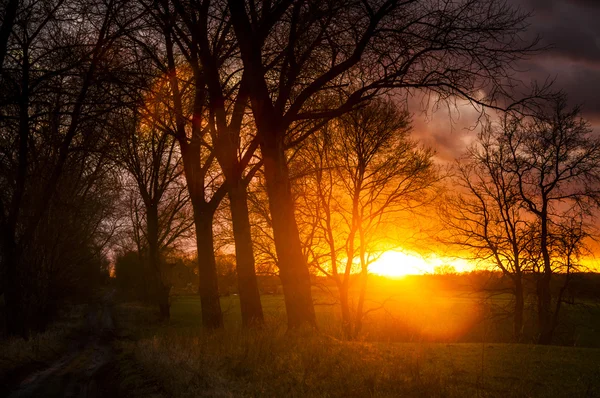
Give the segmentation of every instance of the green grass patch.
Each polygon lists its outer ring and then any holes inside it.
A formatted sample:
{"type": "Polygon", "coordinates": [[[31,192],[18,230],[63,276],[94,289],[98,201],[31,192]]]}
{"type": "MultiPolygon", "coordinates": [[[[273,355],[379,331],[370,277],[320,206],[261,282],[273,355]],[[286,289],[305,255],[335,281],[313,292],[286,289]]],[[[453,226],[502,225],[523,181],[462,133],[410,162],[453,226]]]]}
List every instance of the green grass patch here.
{"type": "MultiPolygon", "coordinates": [[[[384,328],[384,317],[369,325],[371,337],[355,343],[338,339],[335,313],[338,307],[317,306],[320,330],[286,332],[283,301],[280,295],[262,297],[267,320],[267,326],[256,330],[244,330],[239,327],[239,309],[237,296],[223,297],[222,304],[225,314],[225,331],[207,332],[200,327],[200,306],[197,296],[173,297],[172,320],[167,324],[157,324],[153,309],[133,304],[120,305],[115,308],[116,323],[124,333],[119,343],[123,352],[131,354],[149,376],[159,382],[166,395],[176,397],[216,396],[229,397],[395,397],[399,396],[416,397],[587,397],[600,396],[600,349],[591,348],[479,343],[433,343],[422,340],[400,343],[379,341],[374,338],[376,327],[384,328]]],[[[460,301],[443,304],[451,311],[469,303],[460,301]]]]}
{"type": "MultiPolygon", "coordinates": [[[[392,290],[371,290],[367,296],[366,309],[374,308],[386,303],[381,309],[367,314],[360,339],[365,341],[469,343],[479,342],[510,343],[513,338],[510,294],[489,298],[482,294],[461,294],[454,292],[442,294],[420,290],[396,292],[392,290]]],[[[556,344],[563,345],[600,348],[600,307],[592,303],[587,306],[574,306],[564,305],[561,311],[561,322],[556,332],[556,344]]],[[[337,338],[342,338],[339,306],[331,293],[314,288],[313,295],[318,325],[322,332],[337,338]]],[[[198,295],[174,295],[172,299],[171,326],[180,329],[201,327],[201,307],[198,295]]],[[[286,323],[285,306],[282,295],[263,295],[261,299],[265,315],[271,322],[286,323]]],[[[221,298],[225,329],[241,327],[239,296],[231,295],[221,298]]],[[[534,342],[536,326],[535,302],[530,301],[525,312],[525,342],[534,342]]]]}

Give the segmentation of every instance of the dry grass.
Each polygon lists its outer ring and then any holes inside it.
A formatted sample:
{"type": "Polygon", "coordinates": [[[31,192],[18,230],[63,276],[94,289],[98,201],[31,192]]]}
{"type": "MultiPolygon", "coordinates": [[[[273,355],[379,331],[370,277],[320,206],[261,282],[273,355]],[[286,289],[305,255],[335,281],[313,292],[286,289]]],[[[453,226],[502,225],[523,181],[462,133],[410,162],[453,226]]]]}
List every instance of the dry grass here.
{"type": "Polygon", "coordinates": [[[310,330],[287,333],[280,318],[269,319],[266,327],[258,330],[241,330],[237,327],[211,334],[177,321],[169,325],[152,326],[151,312],[140,306],[126,306],[117,309],[117,321],[132,338],[121,341],[121,349],[132,354],[149,375],[160,383],[167,396],[180,397],[208,396],[213,397],[394,397],[398,396],[421,397],[448,397],[479,396],[486,397],[557,396],[574,397],[595,396],[600,393],[600,350],[503,344],[454,344],[346,342],[330,337],[329,333],[310,330]]]}
{"type": "Polygon", "coordinates": [[[63,354],[74,340],[75,336],[84,324],[85,305],[73,305],[64,309],[59,315],[57,321],[49,325],[46,331],[39,333],[35,333],[27,340],[15,337],[0,339],[0,384],[5,385],[22,375],[26,374],[35,369],[42,367],[50,361],[63,354]]]}
{"type": "Polygon", "coordinates": [[[383,362],[373,347],[365,344],[344,343],[310,331],[302,333],[286,334],[279,328],[268,327],[262,330],[246,332],[223,332],[211,334],[192,334],[171,330],[150,338],[143,339],[131,345],[136,358],[152,377],[159,379],[169,396],[180,397],[208,396],[213,397],[263,396],[274,397],[323,397],[338,396],[351,397],[408,395],[413,396],[432,396],[432,391],[441,396],[460,396],[459,391],[452,389],[452,384],[435,374],[429,375],[418,370],[418,355],[414,352],[395,363],[383,362]]]}

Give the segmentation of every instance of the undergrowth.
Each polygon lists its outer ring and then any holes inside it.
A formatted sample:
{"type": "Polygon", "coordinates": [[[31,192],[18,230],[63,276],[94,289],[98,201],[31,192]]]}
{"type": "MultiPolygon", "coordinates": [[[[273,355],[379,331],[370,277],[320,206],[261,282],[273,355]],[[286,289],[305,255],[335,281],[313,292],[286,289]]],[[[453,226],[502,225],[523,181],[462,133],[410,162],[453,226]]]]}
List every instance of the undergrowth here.
{"type": "Polygon", "coordinates": [[[51,323],[45,331],[33,333],[28,340],[18,337],[7,337],[0,340],[0,385],[6,387],[31,371],[44,366],[50,361],[63,354],[75,340],[78,332],[83,327],[84,321],[85,305],[70,305],[61,312],[55,322],[51,323]]]}

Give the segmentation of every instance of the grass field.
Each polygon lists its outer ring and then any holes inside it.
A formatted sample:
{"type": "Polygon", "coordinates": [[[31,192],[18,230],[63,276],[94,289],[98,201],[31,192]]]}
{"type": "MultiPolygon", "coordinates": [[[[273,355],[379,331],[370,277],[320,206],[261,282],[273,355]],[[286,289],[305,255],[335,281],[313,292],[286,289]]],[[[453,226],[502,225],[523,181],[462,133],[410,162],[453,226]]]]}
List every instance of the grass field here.
{"type": "MultiPolygon", "coordinates": [[[[493,329],[493,325],[482,321],[480,300],[464,297],[433,297],[415,302],[409,294],[398,298],[390,309],[370,316],[361,341],[342,341],[338,329],[337,306],[316,305],[320,331],[286,332],[283,299],[280,295],[263,296],[262,300],[267,319],[267,326],[258,330],[244,330],[240,328],[238,298],[234,295],[222,298],[222,307],[225,312],[225,330],[212,333],[203,332],[200,326],[200,304],[196,295],[173,296],[172,318],[169,324],[156,324],[153,309],[133,303],[119,305],[115,310],[115,318],[123,336],[118,343],[121,351],[134,357],[148,375],[159,383],[167,396],[184,397],[202,396],[329,397],[393,397],[398,396],[443,397],[591,397],[600,396],[600,349],[590,348],[491,343],[485,329],[493,329]]],[[[324,301],[328,296],[315,291],[316,301],[324,301]]]]}
{"type": "MultiPolygon", "coordinates": [[[[512,296],[508,294],[495,295],[491,298],[483,293],[444,287],[436,284],[400,281],[375,280],[367,294],[366,308],[382,308],[369,314],[365,319],[361,339],[366,341],[405,342],[432,342],[455,343],[489,342],[500,343],[512,342],[513,337],[511,312],[512,308],[512,296]]],[[[600,308],[596,303],[588,306],[563,305],[560,324],[556,331],[555,342],[560,345],[600,348],[600,308]]],[[[332,287],[323,288],[313,287],[313,296],[319,328],[326,334],[341,339],[339,304],[335,302],[336,293],[332,287]]],[[[199,327],[201,310],[198,296],[191,294],[177,294],[172,296],[172,326],[178,328],[199,327]]],[[[261,299],[265,315],[274,323],[285,323],[285,307],[282,295],[263,295],[261,299]]],[[[221,298],[226,328],[237,328],[241,326],[239,298],[236,294],[221,298]]],[[[536,308],[535,297],[529,297],[525,312],[524,336],[526,342],[535,342],[536,308]]]]}

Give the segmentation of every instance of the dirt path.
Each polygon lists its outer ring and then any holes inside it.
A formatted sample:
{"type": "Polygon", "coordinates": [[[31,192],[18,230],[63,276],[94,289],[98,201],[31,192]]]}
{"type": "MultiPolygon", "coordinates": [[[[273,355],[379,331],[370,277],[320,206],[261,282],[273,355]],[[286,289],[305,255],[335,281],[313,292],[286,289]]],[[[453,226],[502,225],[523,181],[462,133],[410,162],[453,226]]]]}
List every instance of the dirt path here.
{"type": "Polygon", "coordinates": [[[111,345],[111,341],[114,335],[114,325],[111,310],[112,303],[115,292],[111,291],[103,296],[101,300],[91,305],[86,317],[87,332],[74,346],[71,351],[45,369],[34,373],[25,378],[8,396],[13,397],[102,397],[107,390],[106,381],[101,379],[102,373],[114,358],[114,353],[111,345]]]}

